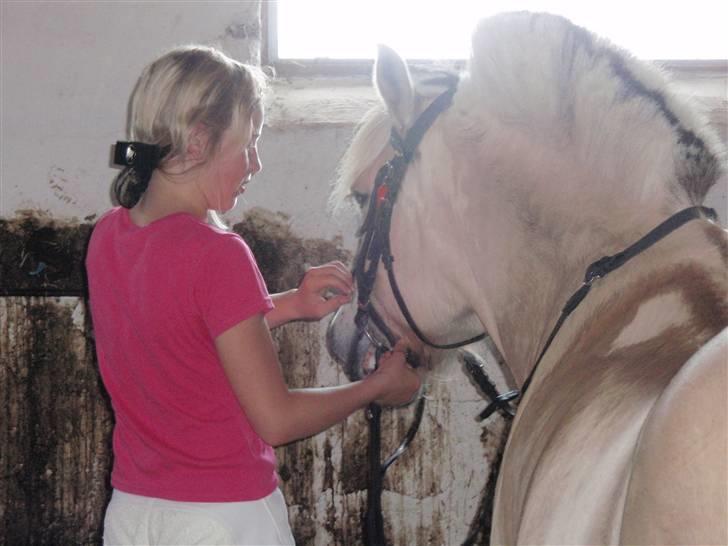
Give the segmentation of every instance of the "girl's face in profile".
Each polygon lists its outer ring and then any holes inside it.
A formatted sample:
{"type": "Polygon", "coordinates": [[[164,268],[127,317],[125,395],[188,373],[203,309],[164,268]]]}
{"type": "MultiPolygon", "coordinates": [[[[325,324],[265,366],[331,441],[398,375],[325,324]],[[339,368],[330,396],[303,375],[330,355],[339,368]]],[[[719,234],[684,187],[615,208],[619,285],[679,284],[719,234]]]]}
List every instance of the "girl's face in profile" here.
{"type": "Polygon", "coordinates": [[[207,180],[203,191],[207,200],[207,208],[221,212],[226,212],[235,207],[238,196],[244,193],[246,184],[251,180],[253,175],[261,170],[262,166],[258,154],[257,146],[263,123],[263,112],[257,109],[249,120],[232,124],[224,133],[218,150],[210,161],[207,180]]]}

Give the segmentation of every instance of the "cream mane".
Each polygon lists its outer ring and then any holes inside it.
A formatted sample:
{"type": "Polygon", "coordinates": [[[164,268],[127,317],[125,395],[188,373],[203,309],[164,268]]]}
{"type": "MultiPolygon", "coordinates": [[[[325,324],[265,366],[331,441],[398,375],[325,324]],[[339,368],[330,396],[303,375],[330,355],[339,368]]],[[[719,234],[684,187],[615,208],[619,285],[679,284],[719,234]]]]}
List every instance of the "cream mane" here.
{"type": "Polygon", "coordinates": [[[355,182],[381,153],[387,146],[392,123],[383,105],[377,105],[371,109],[359,123],[351,142],[339,164],[329,203],[331,209],[336,212],[341,210],[345,205],[355,182]]]}
{"type": "MultiPolygon", "coordinates": [[[[650,200],[665,189],[683,205],[699,204],[720,175],[719,141],[686,98],[677,95],[670,86],[669,78],[655,65],[640,61],[624,50],[561,17],[523,12],[504,14],[483,20],[473,35],[473,55],[469,67],[470,77],[460,96],[460,106],[477,118],[498,122],[512,130],[526,133],[536,147],[546,146],[556,154],[566,154],[584,172],[590,173],[591,184],[607,184],[639,201],[650,200]]],[[[559,192],[576,193],[579,188],[559,188],[559,192]]]]}

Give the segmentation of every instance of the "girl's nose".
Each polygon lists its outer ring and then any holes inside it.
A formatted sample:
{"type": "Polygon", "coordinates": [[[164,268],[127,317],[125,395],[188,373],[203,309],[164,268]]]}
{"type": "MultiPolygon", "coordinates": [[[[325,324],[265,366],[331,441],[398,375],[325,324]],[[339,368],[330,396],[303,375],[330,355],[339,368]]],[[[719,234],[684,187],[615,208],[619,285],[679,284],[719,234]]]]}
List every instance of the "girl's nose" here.
{"type": "Polygon", "coordinates": [[[262,168],[262,163],[256,150],[256,152],[252,155],[250,165],[250,174],[253,175],[259,172],[262,168]]]}

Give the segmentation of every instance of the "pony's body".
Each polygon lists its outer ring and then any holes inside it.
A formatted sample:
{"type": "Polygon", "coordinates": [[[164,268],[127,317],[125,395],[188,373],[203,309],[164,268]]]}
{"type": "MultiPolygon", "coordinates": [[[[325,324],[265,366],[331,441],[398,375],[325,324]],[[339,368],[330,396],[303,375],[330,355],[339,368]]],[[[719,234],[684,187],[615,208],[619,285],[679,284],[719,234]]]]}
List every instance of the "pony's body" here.
{"type": "MultiPolygon", "coordinates": [[[[425,136],[403,182],[392,221],[391,236],[396,272],[403,295],[422,330],[441,342],[486,330],[500,350],[515,382],[521,386],[530,373],[567,298],[580,286],[587,264],[627,247],[676,211],[700,203],[719,175],[714,143],[692,111],[671,94],[661,74],[558,17],[518,13],[485,20],[474,36],[474,57],[449,110],[443,113],[425,136]]],[[[600,281],[566,322],[538,368],[514,421],[498,479],[492,537],[495,544],[728,544],[727,397],[728,304],[726,300],[727,236],[718,225],[702,219],[689,222],[600,281]]],[[[389,128],[407,129],[435,92],[415,93],[403,62],[391,52],[381,52],[375,82],[388,110],[369,117],[345,159],[339,192],[370,193],[377,168],[392,154],[386,143],[389,128]]],[[[389,326],[418,345],[404,321],[384,277],[375,286],[372,298],[389,326]]]]}
{"type": "Polygon", "coordinates": [[[726,294],[718,281],[725,272],[720,258],[710,267],[694,267],[695,256],[682,255],[680,250],[707,242],[712,226],[691,226],[663,246],[673,246],[672,259],[666,261],[656,254],[669,253],[670,249],[656,248],[623,271],[615,272],[591,292],[583,308],[577,310],[544,361],[517,413],[501,469],[493,534],[495,544],[719,544],[725,542],[726,522],[726,348],[726,332],[719,339],[720,324],[715,323],[726,294]],[[722,351],[700,350],[710,340],[723,344],[722,351]]]}

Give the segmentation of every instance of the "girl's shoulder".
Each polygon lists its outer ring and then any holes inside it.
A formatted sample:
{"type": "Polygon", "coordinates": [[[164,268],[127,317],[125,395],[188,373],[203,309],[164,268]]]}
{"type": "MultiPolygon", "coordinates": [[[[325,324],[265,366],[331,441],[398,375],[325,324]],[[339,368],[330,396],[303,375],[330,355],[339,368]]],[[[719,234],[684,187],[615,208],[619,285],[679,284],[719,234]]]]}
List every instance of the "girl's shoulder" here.
{"type": "Polygon", "coordinates": [[[213,263],[229,263],[233,261],[250,261],[252,257],[251,249],[242,236],[234,231],[220,228],[189,215],[185,215],[175,219],[176,226],[170,225],[169,233],[175,240],[177,245],[185,246],[189,251],[193,252],[204,260],[213,263]]]}
{"type": "Polygon", "coordinates": [[[176,217],[174,221],[184,225],[185,229],[190,236],[201,240],[209,244],[217,246],[236,245],[243,241],[242,237],[232,230],[224,229],[199,219],[189,214],[183,214],[176,217]]]}
{"type": "Polygon", "coordinates": [[[124,213],[125,209],[120,206],[115,206],[105,212],[98,218],[94,224],[95,228],[108,222],[116,220],[118,221],[124,213]]]}
{"type": "Polygon", "coordinates": [[[125,210],[120,205],[105,212],[97,219],[93,225],[91,235],[91,243],[93,244],[94,241],[104,237],[108,237],[110,232],[122,221],[125,210]]]}

